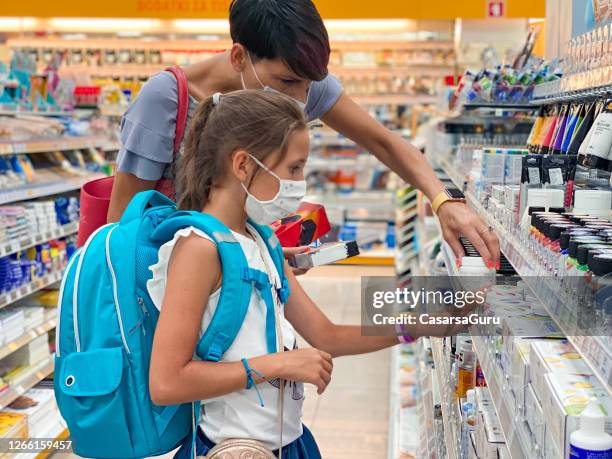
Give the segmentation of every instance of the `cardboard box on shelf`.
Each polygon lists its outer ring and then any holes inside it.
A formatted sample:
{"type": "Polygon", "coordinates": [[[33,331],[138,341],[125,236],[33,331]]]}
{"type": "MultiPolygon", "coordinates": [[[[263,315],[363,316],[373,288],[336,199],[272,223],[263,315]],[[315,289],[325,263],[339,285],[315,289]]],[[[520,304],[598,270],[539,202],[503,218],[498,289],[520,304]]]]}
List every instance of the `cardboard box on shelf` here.
{"type": "Polygon", "coordinates": [[[479,412],[480,421],[478,422],[477,439],[477,449],[478,457],[485,459],[497,459],[498,447],[506,443],[504,437],[497,415],[494,413],[479,412]]]}
{"type": "Polygon", "coordinates": [[[55,421],[59,413],[52,388],[32,388],[8,407],[2,411],[23,414],[27,416],[29,436],[33,438],[45,438],[43,434],[45,433],[51,423],[55,421]]]}
{"type": "Polygon", "coordinates": [[[565,373],[549,373],[544,375],[545,385],[541,400],[546,426],[546,432],[550,434],[551,439],[559,446],[559,450],[565,453],[566,458],[569,450],[569,438],[572,432],[578,429],[580,425],[580,417],[590,400],[597,402],[606,419],[606,432],[612,435],[612,400],[607,391],[594,376],[577,375],[565,373]]]}
{"type": "MultiPolygon", "coordinates": [[[[0,413],[0,438],[7,439],[7,438],[20,439],[28,438],[28,431],[27,416],[23,414],[11,413],[5,412],[7,413],[0,413]]],[[[0,453],[0,459],[7,459],[12,458],[13,454],[9,452],[4,453],[0,453]]]]}
{"type": "Polygon", "coordinates": [[[532,342],[530,356],[530,367],[532,384],[537,396],[541,399],[541,395],[544,390],[544,375],[548,373],[562,373],[587,375],[593,375],[593,371],[571,344],[566,340],[542,340],[532,342]]]}

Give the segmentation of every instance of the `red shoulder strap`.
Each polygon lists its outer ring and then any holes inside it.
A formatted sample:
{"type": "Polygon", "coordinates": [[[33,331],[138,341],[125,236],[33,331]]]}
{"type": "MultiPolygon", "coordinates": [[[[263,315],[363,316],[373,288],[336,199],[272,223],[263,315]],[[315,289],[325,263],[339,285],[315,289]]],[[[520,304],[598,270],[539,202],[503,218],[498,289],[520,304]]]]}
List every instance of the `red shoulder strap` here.
{"type": "Polygon", "coordinates": [[[166,71],[172,73],[177,81],[178,95],[178,105],[174,143],[174,156],[178,155],[186,129],[189,106],[189,95],[187,79],[184,72],[180,66],[173,66],[166,69],[166,71]]]}

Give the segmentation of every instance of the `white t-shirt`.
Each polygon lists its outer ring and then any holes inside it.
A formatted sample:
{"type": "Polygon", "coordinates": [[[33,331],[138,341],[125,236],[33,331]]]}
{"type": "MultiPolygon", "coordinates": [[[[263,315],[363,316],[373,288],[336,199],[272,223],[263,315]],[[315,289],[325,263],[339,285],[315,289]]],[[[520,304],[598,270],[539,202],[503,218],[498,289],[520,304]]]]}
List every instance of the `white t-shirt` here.
{"type": "MultiPolygon", "coordinates": [[[[202,401],[202,411],[200,425],[208,438],[215,443],[234,438],[245,438],[258,440],[272,450],[279,449],[280,429],[278,379],[257,385],[265,406],[261,407],[255,388],[246,391],[246,375],[245,378],[245,389],[240,391],[212,399],[202,401]]],[[[249,359],[267,354],[265,327],[266,321],[266,305],[259,292],[253,286],[249,307],[242,326],[234,342],[222,358],[221,362],[237,362],[244,358],[249,359]]],[[[156,307],[161,309],[166,284],[168,264],[177,241],[182,237],[188,237],[193,233],[209,240],[211,239],[198,229],[191,227],[178,231],[173,239],[160,248],[158,263],[150,267],[154,277],[146,283],[148,291],[156,307]]],[[[287,381],[285,385],[284,410],[283,446],[291,443],[302,435],[302,407],[304,399],[303,383],[295,383],[287,381]]],[[[260,250],[266,245],[254,228],[248,226],[249,233],[255,237],[258,242],[236,232],[232,232],[244,251],[249,267],[266,272],[263,255],[272,270],[273,284],[278,287],[280,281],[271,257],[267,250],[260,250]]],[[[281,327],[286,350],[298,348],[294,329],[284,316],[284,311],[280,310],[281,327]]],[[[201,336],[211,321],[218,304],[220,289],[210,295],[203,317],[201,336]]]]}

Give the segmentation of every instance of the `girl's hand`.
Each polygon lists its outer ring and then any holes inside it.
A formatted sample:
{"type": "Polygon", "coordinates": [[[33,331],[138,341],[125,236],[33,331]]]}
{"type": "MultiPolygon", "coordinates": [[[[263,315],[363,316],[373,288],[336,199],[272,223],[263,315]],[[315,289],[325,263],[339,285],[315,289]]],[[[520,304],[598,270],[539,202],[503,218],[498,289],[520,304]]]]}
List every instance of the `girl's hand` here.
{"type": "Polygon", "coordinates": [[[314,348],[306,348],[285,352],[279,355],[283,358],[282,365],[281,378],[297,382],[309,383],[317,386],[317,392],[319,395],[323,393],[331,380],[331,376],[333,368],[332,355],[314,348]]]}
{"type": "MultiPolygon", "coordinates": [[[[289,260],[292,256],[306,252],[310,249],[307,247],[297,247],[295,248],[283,248],[283,253],[286,260],[289,260]]],[[[303,269],[290,267],[292,271],[295,276],[299,276],[304,274],[308,272],[308,269],[303,269]]]]}

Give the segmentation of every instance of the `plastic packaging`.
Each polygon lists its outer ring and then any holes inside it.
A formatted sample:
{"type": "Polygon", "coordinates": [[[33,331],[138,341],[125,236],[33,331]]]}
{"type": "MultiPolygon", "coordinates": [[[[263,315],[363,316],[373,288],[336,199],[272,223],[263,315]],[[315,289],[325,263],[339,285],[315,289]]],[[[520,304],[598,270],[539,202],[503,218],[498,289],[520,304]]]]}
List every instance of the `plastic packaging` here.
{"type": "Polygon", "coordinates": [[[580,420],[580,428],[570,434],[570,450],[569,457],[572,459],[612,459],[612,436],[605,432],[605,418],[597,404],[591,401],[581,415],[580,420]]]}

